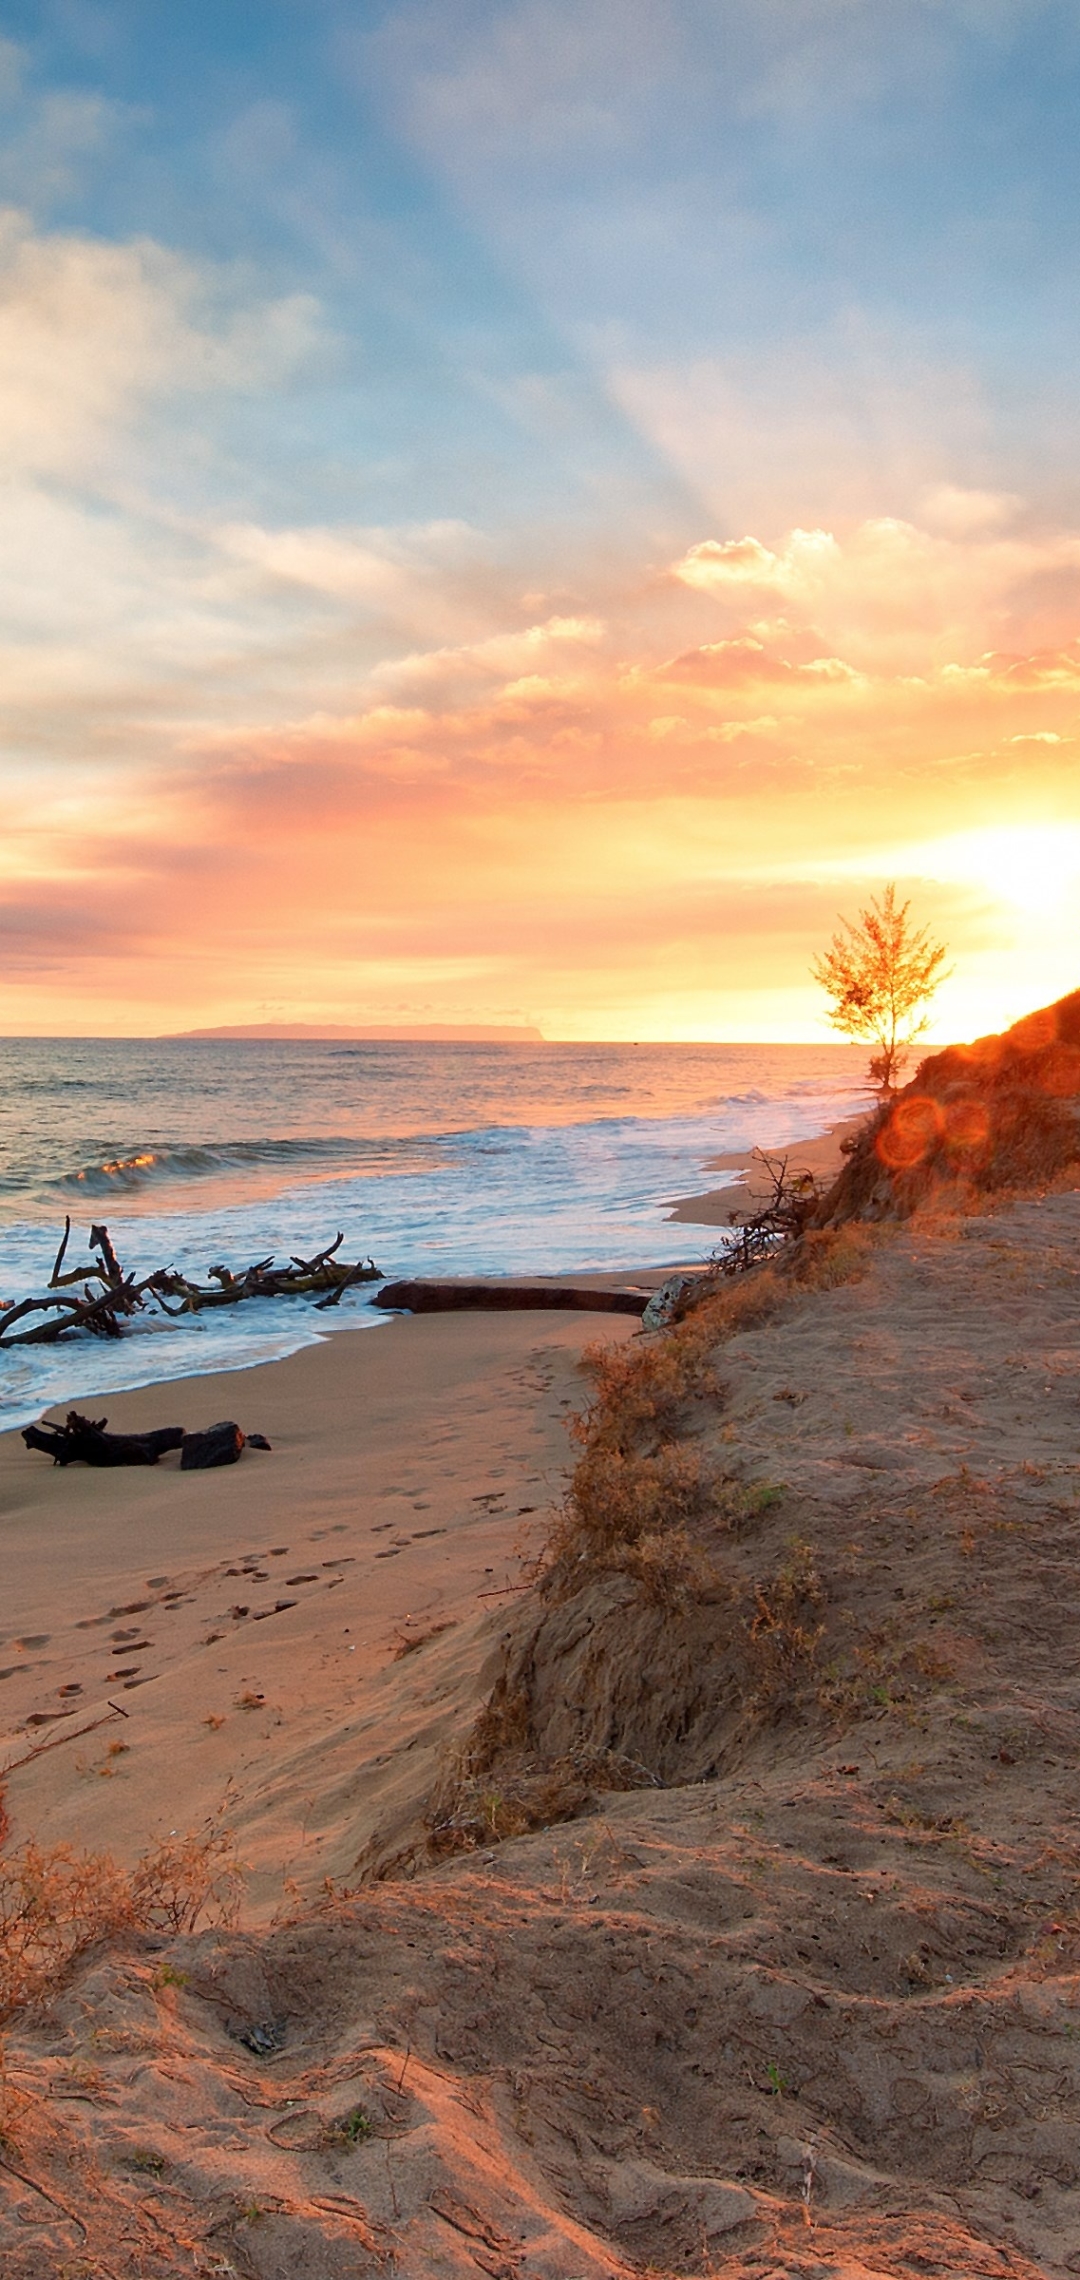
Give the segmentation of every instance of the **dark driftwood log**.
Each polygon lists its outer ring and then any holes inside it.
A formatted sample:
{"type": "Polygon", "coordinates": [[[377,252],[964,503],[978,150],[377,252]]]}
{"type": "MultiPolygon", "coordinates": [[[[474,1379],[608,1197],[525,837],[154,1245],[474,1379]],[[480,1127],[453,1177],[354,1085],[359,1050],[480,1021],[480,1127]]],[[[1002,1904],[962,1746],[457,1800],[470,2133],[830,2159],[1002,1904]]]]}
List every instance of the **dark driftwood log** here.
{"type": "Polygon", "coordinates": [[[648,1294],[624,1290],[597,1290],[567,1285],[535,1285],[524,1283],[445,1281],[401,1281],[385,1285],[372,1302],[379,1309],[422,1313],[467,1310],[560,1310],[595,1311],[642,1316],[648,1301],[648,1294]]]}
{"type": "Polygon", "coordinates": [[[50,1423],[24,1428],[22,1436],[28,1448],[50,1455],[55,1463],[64,1466],[74,1462],[83,1462],[96,1467],[111,1467],[156,1464],[162,1454],[180,1447],[185,1437],[183,1427],[176,1426],[136,1435],[109,1434],[105,1429],[107,1419],[91,1421],[71,1411],[63,1428],[50,1423]]]}
{"type": "Polygon", "coordinates": [[[222,1421],[198,1433],[185,1434],[182,1438],[180,1470],[184,1471],[211,1469],[238,1461],[245,1444],[245,1435],[234,1421],[222,1421]]]}

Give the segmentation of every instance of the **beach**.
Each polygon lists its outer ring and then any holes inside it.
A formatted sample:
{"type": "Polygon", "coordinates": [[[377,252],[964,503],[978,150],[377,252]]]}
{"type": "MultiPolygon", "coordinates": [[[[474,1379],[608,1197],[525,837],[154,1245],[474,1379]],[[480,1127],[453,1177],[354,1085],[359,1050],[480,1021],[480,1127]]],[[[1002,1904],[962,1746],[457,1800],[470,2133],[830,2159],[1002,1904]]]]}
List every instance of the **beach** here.
{"type": "MultiPolygon", "coordinates": [[[[226,1816],[245,1862],[244,1921],[266,1922],[289,1890],[310,1897],[328,1877],[345,1885],[394,1849],[399,1826],[482,1700],[502,1622],[563,1493],[573,1453],[566,1422],[589,1396],[579,1359],[587,1346],[634,1335],[632,1316],[529,1313],[390,1317],[363,1331],[345,1329],[273,1362],[80,1398],[80,1407],[122,1432],[180,1423],[189,1431],[228,1417],[272,1442],[269,1454],[247,1448],[237,1466],[182,1476],[174,1453],[152,1468],[60,1469],[25,1448],[19,1432],[0,1433],[0,1506],[6,1586],[0,1645],[0,1769],[15,1834],[111,1851],[125,1864],[178,1827],[191,1831],[226,1816]]],[[[752,1206],[759,1167],[745,1149],[709,1161],[730,1183],[674,1207],[670,1219],[705,1231],[752,1206]]],[[[792,1150],[792,1166],[828,1179],[850,1125],[846,1122],[792,1150]]],[[[647,1267],[591,1279],[608,1287],[656,1288],[666,1269],[647,1267]]],[[[672,1246],[692,1268],[705,1252],[685,1236],[672,1246]]]]}
{"type": "Polygon", "coordinates": [[[393,1317],[377,1333],[344,1332],[272,1364],[112,1394],[96,1408],[118,1432],[180,1422],[190,1429],[228,1417],[271,1440],[270,1454],[246,1449],[237,1466],[181,1475],[175,1454],[152,1468],[62,1470],[27,1450],[17,1432],[0,1436],[0,1495],[5,1583],[0,1686],[0,1766],[15,1835],[110,1850],[126,1862],[176,1827],[197,1828],[225,1812],[247,1865],[244,1920],[260,1921],[280,1906],[286,1882],[310,1895],[327,1875],[347,1883],[376,1830],[393,1828],[395,1787],[405,1764],[411,1798],[419,1775],[465,1728],[482,1691],[486,1655],[521,1573],[519,1549],[536,1543],[562,1490],[570,1449],[564,1422],[586,1393],[577,1362],[586,1344],[633,1333],[632,1316],[519,1314],[393,1317]]]}
{"type": "Polygon", "coordinates": [[[0,1446],[8,1600],[9,1760],[47,1747],[6,1779],[13,1839],[106,1846],[125,1862],[169,1833],[228,1826],[245,1869],[237,1924],[120,1938],[93,1952],[7,2034],[4,2126],[16,2148],[0,2229],[15,2280],[95,2267],[160,2280],[181,2271],[341,2280],[391,2265],[410,2280],[502,2273],[516,2280],[630,2280],[631,2274],[887,2280],[921,2270],[1002,2280],[1066,2280],[1076,2265],[1080,1854],[1076,1818],[1076,1266],[1080,1196],[1067,1190],[837,1241],[825,1279],[736,1320],[682,1426],[684,1461],[717,1467],[740,1524],[702,1523],[716,1580],[655,1597],[617,1571],[538,1599],[520,1568],[561,1499],[585,1343],[633,1341],[632,1318],[526,1314],[406,1319],[259,1367],[110,1397],[115,1425],[236,1419],[274,1444],[217,1473],[56,1471],[9,1434],[0,1446]],[[531,1703],[533,1746],[555,1770],[547,1826],[502,1834],[507,1774],[496,1753],[478,1804],[490,1832],[450,1859],[424,1853],[429,1802],[498,1682],[531,1703]],[[581,1764],[614,1751],[626,1786],[587,1788],[561,1824],[568,1733],[581,1764]],[[27,1725],[29,1704],[68,1711],[61,1724],[27,1725]]]}
{"type": "MultiPolygon", "coordinates": [[[[619,1392],[621,1367],[665,1370],[679,1340],[641,1340],[634,1316],[536,1310],[396,1316],[252,1366],[115,1391],[83,1406],[118,1431],[232,1420],[271,1443],[218,1470],[56,1468],[12,1432],[0,1436],[2,1784],[10,1862],[31,1852],[34,1900],[96,1853],[137,1877],[147,1856],[192,1863],[217,1844],[221,1879],[188,1925],[189,1865],[149,1928],[116,1927],[7,2022],[0,2075],[0,2244],[14,2280],[51,2280],[59,2269],[168,2280],[181,2270],[261,2280],[348,2280],[389,2268],[413,2280],[628,2280],[646,2268],[669,2280],[903,2280],[915,2270],[1006,2280],[1068,2280],[1076,2264],[1080,1866],[1074,1574],[1078,1525],[1076,1290],[1080,1199],[1067,1174],[1045,1190],[822,1236],[805,1281],[731,1283],[724,1325],[682,1382],[670,1478],[692,1518],[663,1542],[663,1571],[568,1553],[553,1592],[534,1581],[581,1449],[567,1423],[619,1392]]],[[[691,1264],[719,1206],[753,1209],[757,1161],[735,1151],[708,1165],[726,1184],[683,1202],[676,1246],[691,1264]]],[[[789,1169],[828,1178],[851,1126],[791,1148],[789,1169]]],[[[585,1279],[645,1291],[664,1279],[657,1266],[585,1279]]]]}
{"type": "MultiPolygon", "coordinates": [[[[18,1430],[0,1434],[0,1520],[6,1580],[0,1643],[0,1770],[15,1834],[108,1850],[127,1863],[174,1828],[200,1829],[225,1816],[245,1861],[245,1921],[265,1922],[289,1890],[307,1895],[393,1854],[399,1811],[465,1730],[488,1682],[488,1661],[524,1570],[563,1495],[573,1453],[565,1422],[589,1395],[579,1358],[589,1343],[630,1337],[635,1321],[599,1313],[379,1317],[358,1293],[333,1317],[302,1301],[256,1302],[119,1340],[14,1351],[5,1371],[39,1370],[58,1422],[72,1404],[118,1431],[232,1420],[273,1445],[208,1475],[181,1474],[175,1453],[151,1469],[61,1470],[25,1448],[18,1430]],[[197,1361],[198,1375],[168,1370],[172,1351],[197,1361]]],[[[257,1046],[124,1047],[74,1063],[78,1084],[100,1081],[114,1131],[125,1084],[142,1100],[140,1130],[154,1132],[185,1069],[208,1091],[186,1113],[196,1181],[186,1218],[155,1217],[158,1180],[175,1181],[178,1147],[128,1146],[95,1175],[125,1259],[151,1237],[205,1256],[210,1243],[282,1223],[296,1196],[219,1206],[222,1177],[260,1194],[268,1167],[249,1160],[258,1132],[324,1134],[349,1114],[381,1130],[391,1170],[355,1183],[369,1224],[385,1192],[417,1194],[420,1157],[403,1181],[391,1147],[429,1147],[431,1084],[473,1117],[509,1116],[513,1087],[545,1118],[606,1108],[608,1121],[522,1131],[477,1126],[467,1201],[423,1178],[443,1210],[440,1271],[490,1259],[502,1219],[480,1236],[482,1179],[510,1227],[509,1168],[520,1173],[520,1211],[501,1264],[534,1269],[545,1252],[565,1280],[571,1240],[580,1243],[574,1280],[653,1289],[671,1268],[705,1263],[716,1226],[753,1205],[758,1170],[749,1145],[703,1161],[724,1183],[672,1206],[637,1193],[628,1214],[612,1182],[643,1161],[658,1184],[677,1147],[701,1146],[703,1087],[766,1079],[777,1091],[771,1117],[796,1126],[852,1079],[850,1057],[833,1049],[627,1054],[607,1048],[566,1051],[300,1046],[274,1049],[297,1083],[335,1084],[335,1106],[281,1106],[257,1046]],[[631,1076],[652,1108],[679,1112],[638,1124],[612,1115],[631,1076]],[[626,1255],[635,1230],[653,1247],[632,1265],[626,1255]]],[[[81,1121],[63,1141],[64,1106],[51,1138],[35,1109],[34,1148],[52,1150],[53,1172],[89,1153],[81,1121]]],[[[796,1142],[791,1162],[829,1177],[847,1122],[796,1142]]],[[[300,1195],[305,1230],[351,1198],[321,1180],[300,1195]]],[[[49,1084],[45,1059],[24,1054],[10,1074],[49,1084]]],[[[272,1151],[346,1145],[324,1138],[268,1142],[272,1151]]],[[[741,1094],[725,1112],[729,1128],[749,1126],[741,1094]]],[[[31,1387],[14,1397],[19,1425],[31,1387]]]]}

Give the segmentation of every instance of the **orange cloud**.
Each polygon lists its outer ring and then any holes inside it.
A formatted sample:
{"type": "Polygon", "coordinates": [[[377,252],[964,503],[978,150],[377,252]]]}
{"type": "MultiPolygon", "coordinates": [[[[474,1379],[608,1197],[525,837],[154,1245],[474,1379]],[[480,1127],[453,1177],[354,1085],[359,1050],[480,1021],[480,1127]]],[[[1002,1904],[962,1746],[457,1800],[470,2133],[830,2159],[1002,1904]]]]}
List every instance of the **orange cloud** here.
{"type": "Polygon", "coordinates": [[[1040,823],[1055,846],[1077,807],[1072,750],[1080,730],[1080,638],[1016,644],[1043,572],[1055,579],[1080,559],[1072,534],[1016,535],[1012,503],[938,501],[933,528],[881,521],[840,532],[698,542],[662,577],[616,588],[609,576],[545,609],[496,584],[457,525],[406,534],[230,531],[207,540],[233,649],[189,615],[167,674],[126,631],[84,659],[77,642],[50,683],[31,643],[22,658],[23,775],[13,777],[0,865],[0,931],[7,946],[3,1027],[166,1027],[243,1017],[270,998],[299,1018],[505,1017],[510,1006],[562,1034],[822,1034],[821,1008],[806,971],[837,916],[883,878],[898,874],[953,946],[955,1024],[979,1024],[979,991],[1010,1013],[1072,985],[1074,946],[1045,922],[1041,841],[1031,840],[1028,896],[1016,896],[994,850],[1023,824],[1040,823]],[[303,593],[285,663],[265,655],[264,595],[303,593]]]}

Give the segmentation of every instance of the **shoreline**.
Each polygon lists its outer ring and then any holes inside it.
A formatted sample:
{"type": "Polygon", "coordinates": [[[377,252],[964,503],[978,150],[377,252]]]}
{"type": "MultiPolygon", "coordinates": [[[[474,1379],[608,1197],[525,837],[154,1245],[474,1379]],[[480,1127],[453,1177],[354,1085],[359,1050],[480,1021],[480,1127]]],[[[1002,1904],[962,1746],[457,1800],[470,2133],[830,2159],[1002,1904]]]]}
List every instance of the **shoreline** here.
{"type": "MultiPolygon", "coordinates": [[[[734,1176],[721,1187],[670,1200],[667,1222],[689,1225],[722,1226],[742,1223],[768,1195],[768,1186],[760,1166],[754,1163],[754,1150],[736,1150],[707,1160],[706,1170],[731,1172],[734,1176]]],[[[859,1130],[872,1111],[840,1120],[819,1136],[786,1144],[766,1152],[774,1159],[785,1157],[793,1175],[805,1170],[827,1185],[837,1176],[844,1162],[843,1143],[859,1130]]]]}
{"type": "MultiPolygon", "coordinates": [[[[635,1335],[634,1316],[525,1311],[382,1316],[380,1338],[342,1335],[376,1323],[345,1323],[286,1354],[75,1397],[118,1432],[177,1423],[192,1431],[228,1416],[273,1445],[212,1473],[180,1475],[175,1453],[148,1469],[58,1468],[24,1446],[17,1426],[0,1432],[0,1540],[8,1586],[0,1636],[0,1765],[15,1837],[110,1851],[127,1862],[177,1828],[194,1828],[225,1812],[249,1868],[244,1920],[265,1921],[291,1882],[310,1894],[327,1875],[347,1882],[373,1840],[392,1845],[397,1790],[415,1798],[418,1768],[460,1737],[484,1693],[500,1618],[520,1586],[520,1530],[535,1548],[574,1459],[565,1420],[587,1397],[579,1363],[584,1349],[635,1335]]],[[[652,1290],[676,1269],[703,1263],[683,1257],[614,1274],[566,1272],[536,1280],[652,1290]]],[[[687,1226],[719,1223],[702,1211],[747,1190],[750,1151],[709,1163],[743,1176],[675,1211],[687,1226]]],[[[843,1126],[799,1149],[799,1162],[838,1147],[843,1126]]],[[[66,1399],[37,1412],[62,1420],[66,1399]]]]}
{"type": "MultiPolygon", "coordinates": [[[[234,1359],[213,1352],[201,1368],[189,1357],[172,1369],[151,1372],[151,1363],[169,1358],[151,1338],[127,1340],[122,1357],[109,1348],[109,1363],[123,1368],[130,1354],[132,1374],[95,1392],[94,1387],[16,1403],[0,1425],[0,1437],[71,1406],[91,1407],[135,1392],[157,1388],[164,1395],[170,1385],[192,1379],[237,1375],[327,1344],[345,1331],[361,1331],[383,1326],[388,1318],[370,1307],[353,1316],[311,1322],[311,1310],[299,1307],[294,1329],[288,1321],[265,1326],[266,1352],[251,1354],[240,1350],[234,1359]]],[[[767,1191],[755,1184],[754,1150],[749,1147],[705,1159],[704,1169],[731,1174],[721,1187],[658,1201],[659,1226],[715,1228],[742,1223],[767,1191]]],[[[471,1276],[467,1268],[441,1279],[467,1279],[653,1288],[671,1274],[701,1265],[703,1259],[680,1250],[664,1261],[609,1269],[565,1267],[549,1272],[508,1270],[505,1277],[489,1272],[471,1276]]],[[[862,1116],[841,1120],[819,1135],[780,1147],[796,1169],[806,1169],[828,1181],[841,1166],[840,1142],[863,1121],[862,1116]]],[[[253,1301],[245,1319],[254,1338],[258,1338],[258,1312],[253,1301]]],[[[84,1361],[90,1353],[85,1344],[75,1350],[84,1361]]],[[[12,1347],[11,1355],[22,1356],[28,1349],[12,1347]]]]}

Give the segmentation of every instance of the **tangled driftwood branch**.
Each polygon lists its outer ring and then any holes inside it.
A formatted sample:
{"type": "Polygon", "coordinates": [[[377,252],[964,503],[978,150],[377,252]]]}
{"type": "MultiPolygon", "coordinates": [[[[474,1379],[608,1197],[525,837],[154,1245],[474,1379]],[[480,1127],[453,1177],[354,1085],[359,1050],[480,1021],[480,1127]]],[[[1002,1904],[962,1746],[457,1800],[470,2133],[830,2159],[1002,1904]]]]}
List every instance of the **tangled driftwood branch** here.
{"type": "Polygon", "coordinates": [[[172,1268],[158,1269],[139,1280],[123,1271],[105,1226],[97,1224],[90,1229],[89,1249],[98,1255],[90,1270],[63,1268],[72,1226],[69,1214],[46,1292],[0,1308],[0,1348],[26,1344],[50,1344],[77,1330],[112,1338],[121,1337],[123,1320],[153,1304],[169,1315],[199,1312],[203,1307],[230,1305],[252,1297],[273,1298],[324,1294],[318,1302],[322,1307],[336,1306],[347,1288],[382,1278],[371,1259],[349,1263],[336,1258],[344,1234],[310,1259],[293,1257],[288,1265],[276,1269],[272,1255],[237,1273],[222,1264],[209,1268],[210,1285],[199,1285],[172,1268]]]}
{"type": "Polygon", "coordinates": [[[174,1270],[161,1270],[151,1278],[151,1286],[164,1312],[175,1315],[234,1304],[251,1297],[271,1298],[326,1293],[318,1302],[321,1309],[336,1305],[345,1291],[355,1285],[383,1279],[380,1271],[370,1259],[349,1264],[335,1257],[344,1237],[339,1231],[334,1242],[309,1260],[293,1255],[288,1266],[275,1269],[272,1255],[251,1265],[238,1275],[222,1264],[209,1267],[210,1285],[199,1285],[174,1270]],[[165,1298],[179,1299],[178,1306],[166,1306],[165,1298]]]}
{"type": "Polygon", "coordinates": [[[738,1230],[714,1259],[715,1271],[726,1277],[735,1276],[771,1258],[784,1243],[802,1234],[821,1192],[815,1176],[807,1170],[788,1175],[789,1156],[772,1157],[761,1149],[753,1150],[753,1161],[763,1168],[771,1190],[761,1208],[738,1224],[738,1215],[732,1212],[728,1222],[738,1230]]]}

